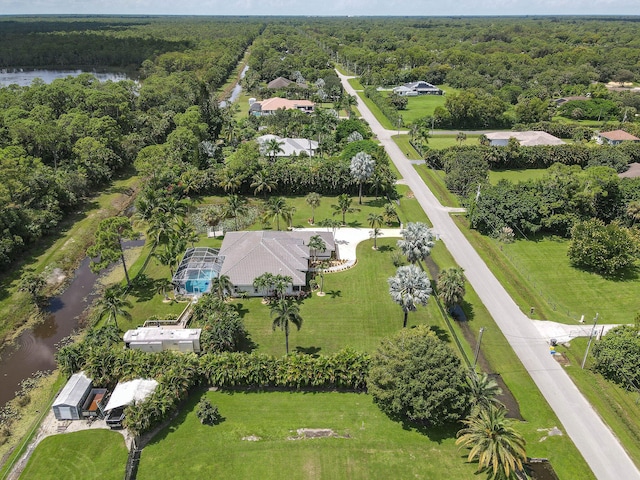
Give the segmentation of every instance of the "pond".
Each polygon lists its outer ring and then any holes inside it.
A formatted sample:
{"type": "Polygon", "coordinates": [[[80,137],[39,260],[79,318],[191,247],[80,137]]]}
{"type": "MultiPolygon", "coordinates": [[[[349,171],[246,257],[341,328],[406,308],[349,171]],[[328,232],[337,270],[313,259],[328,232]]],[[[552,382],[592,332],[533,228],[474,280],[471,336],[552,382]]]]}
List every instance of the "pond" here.
{"type": "Polygon", "coordinates": [[[48,84],[59,78],[65,78],[69,76],[78,76],[84,73],[89,73],[93,75],[100,81],[105,81],[109,80],[116,81],[131,79],[135,79],[135,75],[131,73],[127,73],[115,71],[99,71],[93,70],[91,71],[78,69],[74,70],[35,69],[9,69],[0,69],[0,86],[7,86],[12,84],[16,84],[20,86],[29,86],[37,78],[41,79],[44,83],[48,84]]]}

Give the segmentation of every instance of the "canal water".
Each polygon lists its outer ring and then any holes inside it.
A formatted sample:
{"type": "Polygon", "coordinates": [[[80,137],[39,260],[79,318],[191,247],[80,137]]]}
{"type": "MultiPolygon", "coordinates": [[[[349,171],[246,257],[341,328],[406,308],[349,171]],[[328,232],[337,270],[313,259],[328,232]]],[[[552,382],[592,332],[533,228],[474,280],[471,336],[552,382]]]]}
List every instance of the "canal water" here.
{"type": "Polygon", "coordinates": [[[47,84],[53,82],[53,80],[70,76],[74,77],[84,73],[89,73],[93,75],[100,81],[105,81],[109,80],[116,81],[131,79],[131,75],[121,72],[104,72],[80,70],[57,70],[39,69],[35,70],[19,69],[0,69],[0,86],[7,86],[12,84],[16,84],[20,86],[29,86],[37,77],[47,84]]]}
{"type": "MultiPolygon", "coordinates": [[[[228,103],[232,103],[236,101],[241,93],[242,89],[239,81],[234,87],[230,96],[228,100],[220,102],[220,107],[222,108],[226,107],[228,103]]],[[[250,66],[246,65],[243,69],[240,74],[240,79],[244,78],[250,66]]]]}
{"type": "MultiPolygon", "coordinates": [[[[98,295],[94,290],[98,276],[89,269],[90,258],[86,257],[76,271],[73,280],[62,294],[51,299],[47,311],[45,320],[31,329],[24,330],[13,344],[0,349],[0,407],[13,398],[20,387],[20,383],[39,371],[52,370],[56,368],[54,354],[60,341],[74,332],[78,327],[84,311],[98,295]]],[[[143,240],[122,242],[125,248],[143,245],[143,240]]]]}

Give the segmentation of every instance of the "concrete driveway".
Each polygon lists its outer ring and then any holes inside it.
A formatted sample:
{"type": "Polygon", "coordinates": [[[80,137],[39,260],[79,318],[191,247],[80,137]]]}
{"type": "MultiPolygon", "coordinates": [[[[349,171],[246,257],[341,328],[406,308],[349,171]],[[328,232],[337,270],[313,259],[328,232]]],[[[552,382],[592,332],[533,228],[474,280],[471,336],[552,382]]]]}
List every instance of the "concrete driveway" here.
{"type": "MultiPolygon", "coordinates": [[[[380,141],[433,224],[434,228],[456,261],[465,271],[465,275],[496,322],[552,409],[598,479],[605,480],[640,480],[640,473],[615,436],[580,392],[558,362],[549,356],[548,337],[544,337],[529,318],[522,312],[461,232],[451,218],[449,214],[423,182],[403,153],[390,137],[397,132],[385,130],[358,96],[357,107],[380,141]]],[[[355,96],[355,91],[347,81],[348,77],[337,72],[346,91],[355,96]]]]}

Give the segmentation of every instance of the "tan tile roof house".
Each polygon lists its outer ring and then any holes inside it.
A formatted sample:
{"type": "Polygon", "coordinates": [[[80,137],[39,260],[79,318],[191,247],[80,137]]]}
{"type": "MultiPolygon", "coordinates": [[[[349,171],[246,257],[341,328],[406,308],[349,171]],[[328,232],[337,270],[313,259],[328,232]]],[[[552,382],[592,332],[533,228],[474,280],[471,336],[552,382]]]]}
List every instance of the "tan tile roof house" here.
{"type": "Polygon", "coordinates": [[[613,130],[615,131],[604,132],[600,132],[597,139],[599,143],[606,143],[610,145],[615,145],[619,144],[624,141],[638,142],[640,139],[622,130],[613,130]]]}
{"type": "Polygon", "coordinates": [[[287,293],[291,294],[299,291],[306,286],[308,281],[307,274],[310,267],[309,262],[313,255],[308,246],[309,240],[313,235],[319,235],[324,241],[327,248],[325,252],[316,252],[319,259],[327,259],[333,255],[338,257],[335,240],[332,232],[323,232],[306,230],[296,231],[249,231],[227,232],[220,250],[219,255],[225,257],[220,275],[227,275],[234,287],[233,295],[244,293],[250,296],[258,296],[263,293],[253,287],[254,279],[267,272],[276,275],[290,276],[292,280],[292,286],[287,293]]]}
{"type": "Polygon", "coordinates": [[[507,146],[510,138],[515,138],[521,146],[559,145],[565,144],[561,139],[542,131],[525,131],[523,132],[499,132],[487,133],[486,136],[492,146],[507,146]]]}
{"type": "Polygon", "coordinates": [[[315,105],[314,103],[308,100],[291,100],[278,97],[274,97],[253,103],[250,107],[250,113],[257,115],[268,115],[278,110],[297,109],[305,113],[313,113],[315,105]]]}

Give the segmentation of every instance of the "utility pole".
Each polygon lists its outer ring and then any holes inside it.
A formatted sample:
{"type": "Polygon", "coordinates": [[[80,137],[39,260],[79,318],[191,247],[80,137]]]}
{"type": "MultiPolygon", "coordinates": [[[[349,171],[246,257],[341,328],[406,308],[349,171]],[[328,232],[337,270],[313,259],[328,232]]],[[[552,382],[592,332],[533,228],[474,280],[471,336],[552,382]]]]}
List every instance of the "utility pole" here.
{"type": "Polygon", "coordinates": [[[592,340],[594,335],[597,322],[598,321],[599,313],[597,313],[594,322],[590,335],[589,341],[587,346],[583,360],[581,365],[581,369],[584,369],[585,364],[592,340]]]}
{"type": "Polygon", "coordinates": [[[480,350],[481,341],[482,339],[483,333],[485,329],[484,327],[480,327],[479,334],[477,343],[474,356],[473,370],[475,371],[475,369],[477,362],[480,350]]]}

